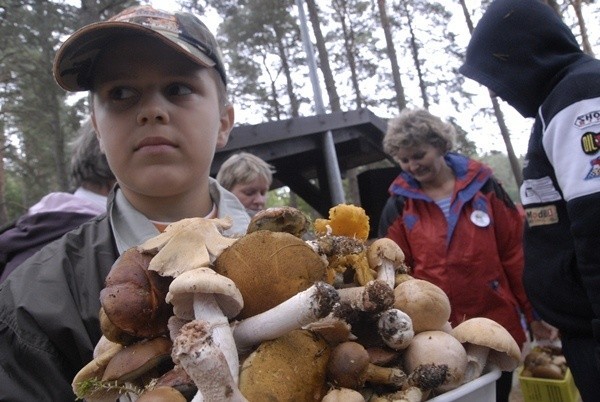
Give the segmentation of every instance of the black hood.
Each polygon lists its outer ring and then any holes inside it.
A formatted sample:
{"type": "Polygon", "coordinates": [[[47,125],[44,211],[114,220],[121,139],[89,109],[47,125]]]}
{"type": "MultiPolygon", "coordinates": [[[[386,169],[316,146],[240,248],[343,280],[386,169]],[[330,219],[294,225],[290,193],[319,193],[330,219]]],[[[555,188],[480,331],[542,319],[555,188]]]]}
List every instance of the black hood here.
{"type": "Polygon", "coordinates": [[[549,6],[537,0],[495,0],[490,5],[477,25],[467,48],[465,64],[458,71],[485,86],[511,105],[524,117],[534,117],[546,97],[561,76],[566,67],[585,56],[572,32],[562,21],[549,6]]]}

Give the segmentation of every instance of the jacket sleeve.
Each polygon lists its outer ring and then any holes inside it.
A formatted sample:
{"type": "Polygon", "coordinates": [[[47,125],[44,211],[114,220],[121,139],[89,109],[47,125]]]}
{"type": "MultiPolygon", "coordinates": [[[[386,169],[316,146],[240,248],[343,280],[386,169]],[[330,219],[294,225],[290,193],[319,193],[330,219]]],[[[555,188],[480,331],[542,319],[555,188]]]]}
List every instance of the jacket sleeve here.
{"type": "Polygon", "coordinates": [[[543,136],[544,149],[549,161],[553,166],[557,181],[567,206],[578,269],[595,317],[592,322],[596,339],[598,343],[598,355],[600,359],[600,206],[600,124],[596,116],[600,107],[600,97],[590,97],[559,111],[545,128],[543,136]]]}
{"type": "Polygon", "coordinates": [[[527,322],[529,323],[535,319],[532,306],[527,297],[522,280],[524,265],[523,234],[524,218],[500,184],[493,177],[490,184],[494,187],[491,196],[491,202],[494,213],[495,231],[495,236],[497,240],[497,246],[502,266],[509,283],[511,290],[517,301],[522,312],[525,316],[527,322]]]}
{"type": "Polygon", "coordinates": [[[71,387],[71,382],[76,373],[92,358],[93,349],[101,335],[98,319],[99,293],[110,265],[106,266],[108,261],[114,261],[114,252],[100,248],[83,252],[85,244],[90,245],[91,239],[82,234],[67,237],[47,246],[20,266],[0,287],[0,385],[0,401],[72,401],[76,399],[71,387]]]}

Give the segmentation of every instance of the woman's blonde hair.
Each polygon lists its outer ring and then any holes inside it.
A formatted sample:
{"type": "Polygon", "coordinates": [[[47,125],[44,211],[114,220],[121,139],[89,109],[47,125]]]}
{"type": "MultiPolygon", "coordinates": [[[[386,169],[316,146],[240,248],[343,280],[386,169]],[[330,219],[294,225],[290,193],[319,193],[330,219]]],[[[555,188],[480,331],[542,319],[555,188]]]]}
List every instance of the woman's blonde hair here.
{"type": "Polygon", "coordinates": [[[453,148],[456,134],[456,131],[453,125],[444,122],[438,117],[423,109],[404,109],[398,116],[389,120],[386,133],[383,140],[383,147],[385,152],[393,157],[397,154],[400,149],[426,144],[431,145],[438,149],[444,154],[453,148]]]}
{"type": "Polygon", "coordinates": [[[230,190],[237,184],[241,183],[244,184],[251,182],[259,178],[265,179],[270,186],[272,182],[272,176],[275,171],[274,167],[255,155],[245,152],[239,152],[229,157],[221,166],[217,174],[216,179],[225,189],[230,190]]]}

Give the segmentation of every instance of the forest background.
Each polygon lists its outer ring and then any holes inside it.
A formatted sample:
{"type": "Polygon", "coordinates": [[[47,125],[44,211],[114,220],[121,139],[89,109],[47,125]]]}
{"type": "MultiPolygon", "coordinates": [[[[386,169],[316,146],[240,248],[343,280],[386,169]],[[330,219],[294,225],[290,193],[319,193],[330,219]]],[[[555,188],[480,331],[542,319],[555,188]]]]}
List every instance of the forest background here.
{"type": "MultiPolygon", "coordinates": [[[[326,113],[367,107],[382,119],[392,117],[405,107],[424,107],[456,125],[459,133],[458,150],[490,165],[513,199],[517,202],[522,159],[532,121],[520,117],[511,107],[488,94],[486,90],[458,73],[470,33],[489,1],[469,0],[329,0],[197,0],[193,1],[71,0],[0,0],[0,145],[0,226],[16,218],[50,191],[71,191],[68,177],[70,154],[69,144],[88,113],[87,97],[69,95],[56,85],[51,74],[52,59],[61,42],[78,27],[108,17],[133,4],[154,4],[158,8],[181,9],[197,13],[218,34],[228,71],[230,98],[235,105],[237,124],[251,124],[316,114],[314,93],[301,32],[298,5],[303,7],[315,57],[326,113]]],[[[599,41],[597,24],[600,8],[595,0],[546,0],[572,29],[584,50],[593,55],[599,41]]],[[[289,204],[307,207],[284,187],[269,193],[269,205],[289,204]]],[[[347,202],[360,204],[353,179],[360,169],[343,178],[347,202]]]]}

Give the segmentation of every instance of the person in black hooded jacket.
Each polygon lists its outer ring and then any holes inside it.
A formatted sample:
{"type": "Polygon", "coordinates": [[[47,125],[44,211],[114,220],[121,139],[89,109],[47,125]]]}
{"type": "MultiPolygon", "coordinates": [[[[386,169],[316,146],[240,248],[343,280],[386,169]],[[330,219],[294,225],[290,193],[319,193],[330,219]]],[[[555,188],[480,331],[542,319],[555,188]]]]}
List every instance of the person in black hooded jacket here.
{"type": "Polygon", "coordinates": [[[461,73],[485,86],[493,93],[511,105],[523,116],[535,118],[530,138],[523,171],[524,179],[520,192],[527,220],[524,236],[525,257],[524,284],[530,301],[543,319],[560,330],[563,352],[584,401],[600,401],[600,61],[582,52],[574,35],[550,7],[538,0],[494,0],[479,21],[467,48],[465,64],[459,69],[461,73]]]}

